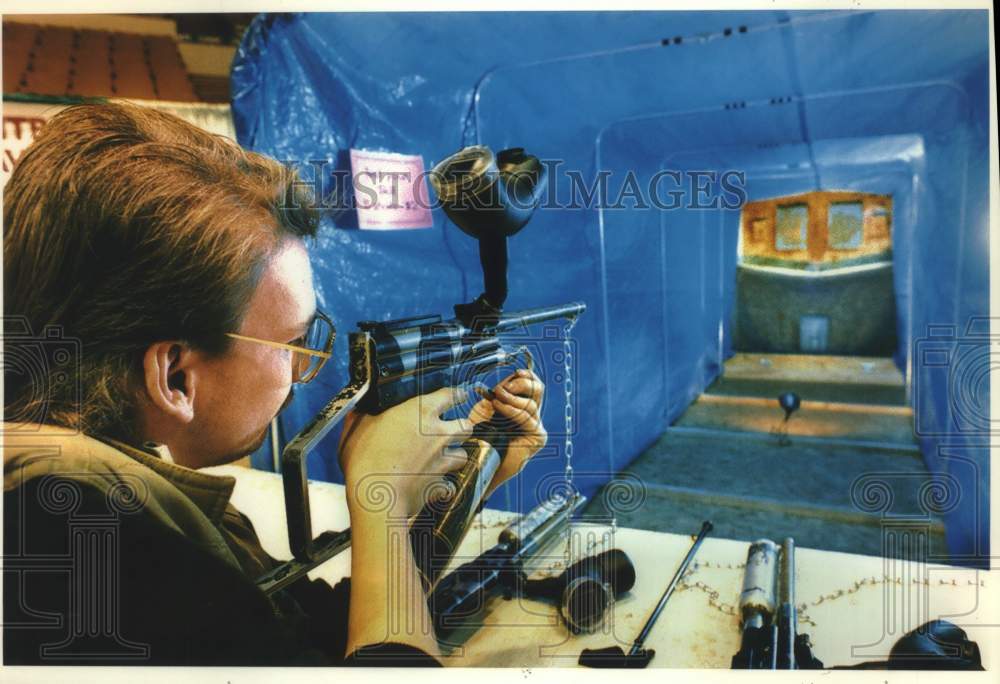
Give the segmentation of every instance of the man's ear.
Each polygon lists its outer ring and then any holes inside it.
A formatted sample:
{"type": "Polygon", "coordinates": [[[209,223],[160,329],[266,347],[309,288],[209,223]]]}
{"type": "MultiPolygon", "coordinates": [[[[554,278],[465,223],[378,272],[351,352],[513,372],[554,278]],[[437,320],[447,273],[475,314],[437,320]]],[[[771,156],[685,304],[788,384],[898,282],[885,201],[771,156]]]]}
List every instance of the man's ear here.
{"type": "Polygon", "coordinates": [[[194,397],[198,378],[192,363],[195,354],[188,344],[177,341],[165,341],[152,344],[146,351],[143,358],[144,382],[149,401],[157,408],[170,417],[183,423],[189,423],[194,417],[194,397]]]}

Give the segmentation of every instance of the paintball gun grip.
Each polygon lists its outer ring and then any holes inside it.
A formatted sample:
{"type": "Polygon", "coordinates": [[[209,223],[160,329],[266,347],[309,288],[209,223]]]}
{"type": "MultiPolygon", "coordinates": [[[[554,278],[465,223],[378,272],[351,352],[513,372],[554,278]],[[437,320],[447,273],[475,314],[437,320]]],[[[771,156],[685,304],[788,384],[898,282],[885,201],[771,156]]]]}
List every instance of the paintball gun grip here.
{"type": "Polygon", "coordinates": [[[489,439],[495,436],[491,427],[485,424],[476,426],[471,438],[461,444],[468,456],[468,463],[458,472],[445,476],[454,486],[454,494],[447,501],[428,503],[411,525],[411,540],[417,566],[428,590],[432,588],[452,557],[484,499],[487,488],[501,463],[501,456],[489,439]]]}

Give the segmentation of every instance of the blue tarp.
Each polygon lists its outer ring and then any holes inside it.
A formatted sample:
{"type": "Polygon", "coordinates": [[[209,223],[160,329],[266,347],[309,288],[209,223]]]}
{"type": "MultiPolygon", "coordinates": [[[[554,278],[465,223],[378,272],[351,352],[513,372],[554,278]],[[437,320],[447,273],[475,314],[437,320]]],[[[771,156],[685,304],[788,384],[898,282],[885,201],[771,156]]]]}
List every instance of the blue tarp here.
{"type": "MultiPolygon", "coordinates": [[[[548,203],[512,241],[509,310],[581,300],[590,306],[573,331],[577,376],[574,466],[577,484],[588,496],[647,447],[717,375],[730,352],[739,208],[642,208],[629,183],[643,192],[661,170],[708,171],[708,197],[727,198],[719,178],[728,170],[743,171],[747,200],[821,189],[849,189],[892,194],[899,366],[907,378],[919,442],[930,470],[940,476],[937,506],[944,512],[952,561],[983,565],[988,552],[988,384],[982,381],[988,310],[988,15],[985,11],[470,13],[260,15],[248,29],[232,69],[233,110],[240,144],[286,161],[326,160],[328,170],[347,171],[350,148],[422,155],[428,167],[465,145],[520,146],[551,162],[548,203]],[[605,206],[583,201],[586,190],[607,171],[605,206]]],[[[343,331],[360,320],[449,312],[453,304],[474,298],[482,289],[476,246],[435,210],[432,229],[384,232],[359,230],[352,211],[329,215],[313,255],[320,301],[343,331]]],[[[563,472],[563,404],[556,343],[536,331],[548,355],[546,420],[551,442],[516,481],[495,493],[492,505],[524,510],[563,472]]],[[[334,365],[301,391],[282,419],[285,435],[293,434],[345,380],[346,347],[338,340],[334,365]]],[[[330,437],[310,462],[311,477],[338,481],[335,437],[330,437]]],[[[682,203],[698,200],[695,188],[663,186],[680,192],[682,203]]]]}

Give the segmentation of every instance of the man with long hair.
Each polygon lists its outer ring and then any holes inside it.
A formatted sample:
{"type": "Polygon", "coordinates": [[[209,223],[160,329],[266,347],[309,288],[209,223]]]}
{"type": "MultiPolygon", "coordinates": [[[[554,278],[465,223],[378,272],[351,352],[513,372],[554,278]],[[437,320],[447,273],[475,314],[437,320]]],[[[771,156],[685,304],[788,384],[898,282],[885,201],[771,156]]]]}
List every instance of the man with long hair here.
{"type": "Polygon", "coordinates": [[[352,526],[352,578],[335,586],[303,581],[269,599],[252,581],[276,564],[260,546],[249,520],[228,503],[235,480],[197,471],[243,457],[262,444],[271,420],[288,403],[293,385],[311,380],[335,333],[328,317],[317,309],[306,243],[317,232],[317,215],[295,199],[296,177],[288,168],[165,113],[124,103],[72,106],[53,117],[21,157],[4,191],[4,455],[5,557],[44,561],[32,569],[4,574],[4,650],[6,663],[75,662],[194,664],[382,663],[435,664],[438,651],[432,630],[407,627],[427,624],[427,606],[410,549],[386,545],[388,521],[412,517],[423,507],[426,484],[465,464],[449,445],[467,438],[475,423],[498,413],[520,426],[492,486],[513,475],[547,440],[538,415],[543,385],[528,371],[510,377],[465,420],[440,419],[461,398],[448,388],[373,416],[349,416],[339,454],[352,526]],[[366,500],[365,478],[379,473],[415,473],[394,478],[391,504],[366,500]],[[94,566],[65,568],[58,559],[78,558],[81,548],[97,559],[94,566]],[[418,591],[390,593],[390,575],[418,591]]]}

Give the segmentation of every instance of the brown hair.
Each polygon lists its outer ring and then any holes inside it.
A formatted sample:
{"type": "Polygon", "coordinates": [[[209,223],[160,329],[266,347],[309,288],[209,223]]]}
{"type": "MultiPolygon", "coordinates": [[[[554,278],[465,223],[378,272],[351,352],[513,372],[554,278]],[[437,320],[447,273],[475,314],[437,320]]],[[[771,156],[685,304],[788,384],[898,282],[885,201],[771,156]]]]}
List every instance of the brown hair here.
{"type": "Polygon", "coordinates": [[[166,113],[133,105],[115,103],[72,106],[52,117],[21,156],[4,190],[5,419],[50,423],[130,440],[143,351],[153,342],[178,338],[211,353],[223,353],[229,344],[225,333],[236,331],[268,260],[284,238],[316,235],[316,214],[294,198],[298,178],[289,168],[166,113]],[[78,357],[65,364],[67,351],[78,357]],[[50,356],[61,347],[61,361],[50,356]]]}

